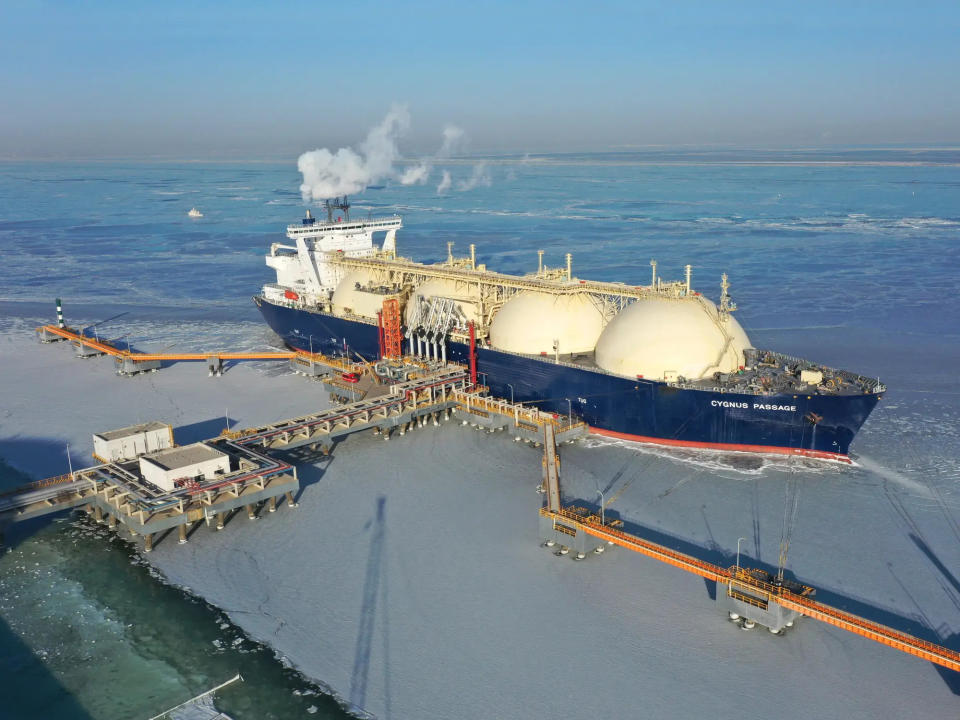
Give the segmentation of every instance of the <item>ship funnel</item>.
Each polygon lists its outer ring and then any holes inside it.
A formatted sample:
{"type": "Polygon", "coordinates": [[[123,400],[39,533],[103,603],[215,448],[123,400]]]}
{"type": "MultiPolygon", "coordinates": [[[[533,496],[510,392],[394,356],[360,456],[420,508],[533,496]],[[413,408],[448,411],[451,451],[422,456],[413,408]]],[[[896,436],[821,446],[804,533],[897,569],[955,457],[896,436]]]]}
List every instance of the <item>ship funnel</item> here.
{"type": "Polygon", "coordinates": [[[470,244],[470,250],[471,268],[475,270],[476,269],[475,252],[475,244],[470,244]]]}
{"type": "Polygon", "coordinates": [[[312,214],[310,210],[308,208],[306,211],[306,216],[305,214],[306,219],[312,219],[312,214]]]}
{"type": "Polygon", "coordinates": [[[538,250],[538,276],[543,276],[543,262],[544,250],[538,250]]]}
{"type": "Polygon", "coordinates": [[[566,256],[567,270],[567,280],[568,282],[572,281],[572,254],[567,252],[566,256]]]}
{"type": "Polygon", "coordinates": [[[651,288],[655,288],[657,283],[657,261],[652,259],[650,263],[652,270],[651,288]]]}
{"type": "Polygon", "coordinates": [[[691,287],[692,267],[689,263],[685,266],[686,280],[686,293],[689,295],[691,292],[691,287]]]}

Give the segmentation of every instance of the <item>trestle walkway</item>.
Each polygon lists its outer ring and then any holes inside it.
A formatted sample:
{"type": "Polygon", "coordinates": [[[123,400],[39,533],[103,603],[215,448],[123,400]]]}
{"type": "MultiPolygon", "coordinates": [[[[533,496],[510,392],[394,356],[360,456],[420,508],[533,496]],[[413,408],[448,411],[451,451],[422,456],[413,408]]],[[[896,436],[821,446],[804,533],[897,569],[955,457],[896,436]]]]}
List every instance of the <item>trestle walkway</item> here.
{"type": "MultiPolygon", "coordinates": [[[[627,533],[617,527],[623,524],[619,521],[607,522],[583,508],[552,508],[549,496],[547,505],[540,510],[541,516],[551,521],[555,530],[571,538],[579,531],[610,544],[622,547],[726,586],[736,594],[738,588],[748,592],[739,594],[764,606],[774,603],[803,615],[819,620],[955,671],[960,672],[960,653],[917,638],[812,599],[813,589],[793,583],[778,585],[763,580],[757,575],[766,574],[741,567],[723,568],[627,533]]],[[[545,458],[550,454],[549,444],[545,444],[545,458]]]]}

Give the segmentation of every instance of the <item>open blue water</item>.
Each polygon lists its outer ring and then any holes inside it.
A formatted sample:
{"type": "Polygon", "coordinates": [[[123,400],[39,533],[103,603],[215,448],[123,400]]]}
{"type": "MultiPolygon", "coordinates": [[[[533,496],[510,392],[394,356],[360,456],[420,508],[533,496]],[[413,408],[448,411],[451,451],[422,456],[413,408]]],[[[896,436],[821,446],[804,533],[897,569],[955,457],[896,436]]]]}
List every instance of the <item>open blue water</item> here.
{"type": "MultiPolygon", "coordinates": [[[[354,214],[400,212],[406,225],[397,238],[400,253],[421,260],[441,260],[449,240],[462,255],[476,242],[478,259],[494,269],[517,273],[535,269],[539,248],[550,265],[562,266],[564,253],[572,251],[575,275],[645,284],[655,257],[662,277],[679,279],[690,262],[695,287],[716,300],[722,271],[729,272],[740,321],[757,344],[880,377],[892,389],[864,430],[879,460],[889,467],[917,470],[957,513],[960,394],[955,378],[960,357],[960,303],[955,299],[960,261],[960,157],[956,151],[836,150],[825,152],[667,152],[487,159],[491,186],[439,196],[432,185],[370,189],[354,198],[354,214]]],[[[238,345],[262,343],[265,332],[249,296],[272,277],[262,255],[303,212],[295,163],[280,164],[0,164],[0,309],[5,333],[21,319],[52,318],[52,300],[62,296],[69,314],[93,321],[130,311],[102,330],[154,348],[177,336],[182,350],[215,334],[238,345]],[[208,329],[186,335],[183,320],[208,329]],[[200,220],[186,217],[194,205],[205,214],[200,220]]],[[[0,560],[0,661],[12,701],[0,705],[0,717],[134,717],[184,687],[203,689],[242,667],[261,680],[231,693],[222,707],[236,718],[343,716],[333,702],[320,700],[316,688],[239,634],[215,609],[160,584],[120,541],[105,542],[94,527],[68,520],[36,527],[0,560]],[[62,690],[104,675],[130,691],[116,698],[62,690]],[[141,616],[147,601],[163,606],[163,623],[141,616]],[[32,696],[14,689],[45,688],[32,696]]],[[[0,464],[0,487],[26,479],[14,468],[0,464]]],[[[471,175],[466,162],[448,167],[455,181],[471,175]]]]}

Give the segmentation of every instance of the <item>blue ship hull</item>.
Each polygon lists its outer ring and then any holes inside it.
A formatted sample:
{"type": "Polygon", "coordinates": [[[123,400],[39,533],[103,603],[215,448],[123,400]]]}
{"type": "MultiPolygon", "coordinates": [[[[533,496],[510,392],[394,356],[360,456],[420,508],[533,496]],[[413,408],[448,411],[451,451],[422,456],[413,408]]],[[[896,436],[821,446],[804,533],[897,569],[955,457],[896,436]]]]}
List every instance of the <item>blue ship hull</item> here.
{"type": "MultiPolygon", "coordinates": [[[[546,411],[579,416],[596,434],[674,446],[792,454],[846,460],[850,443],[879,400],[879,394],[845,395],[755,395],[676,388],[661,382],[621,377],[594,370],[485,348],[477,348],[478,380],[489,387],[492,395],[533,404],[546,411]]],[[[259,297],[255,299],[268,325],[291,347],[328,354],[355,353],[369,360],[376,360],[379,348],[377,325],[272,304],[259,297]]],[[[467,365],[470,348],[462,342],[447,342],[447,359],[467,365]]]]}

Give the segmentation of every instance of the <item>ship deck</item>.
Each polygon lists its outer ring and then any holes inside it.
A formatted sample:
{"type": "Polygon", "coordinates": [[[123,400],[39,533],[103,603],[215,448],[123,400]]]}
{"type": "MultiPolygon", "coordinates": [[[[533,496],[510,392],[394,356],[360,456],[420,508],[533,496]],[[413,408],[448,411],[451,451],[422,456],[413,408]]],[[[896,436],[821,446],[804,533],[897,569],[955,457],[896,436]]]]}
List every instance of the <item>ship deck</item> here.
{"type": "MultiPolygon", "coordinates": [[[[671,386],[686,389],[754,395],[796,394],[838,396],[857,395],[883,392],[886,388],[876,379],[868,378],[843,370],[832,368],[809,361],[768,350],[748,350],[745,368],[733,373],[716,373],[712,376],[695,380],[681,378],[665,383],[671,386]],[[823,382],[816,385],[804,382],[800,378],[801,370],[813,370],[822,373],[823,382]]],[[[571,354],[561,354],[552,360],[556,362],[597,372],[610,373],[597,365],[594,351],[571,354]]],[[[550,356],[528,356],[534,359],[549,362],[550,356]]]]}

